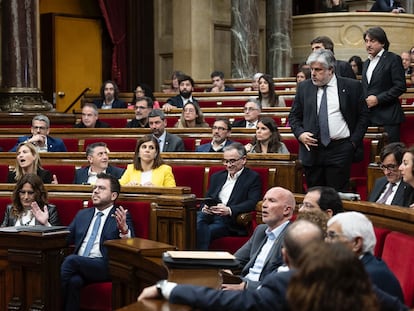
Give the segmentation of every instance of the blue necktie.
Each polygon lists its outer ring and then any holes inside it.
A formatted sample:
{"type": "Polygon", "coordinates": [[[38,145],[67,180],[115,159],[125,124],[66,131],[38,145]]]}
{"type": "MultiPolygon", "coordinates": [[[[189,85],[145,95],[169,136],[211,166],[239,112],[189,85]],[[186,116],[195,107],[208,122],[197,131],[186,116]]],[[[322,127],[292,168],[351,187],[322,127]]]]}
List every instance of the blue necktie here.
{"type": "Polygon", "coordinates": [[[323,87],[323,94],[321,99],[318,117],[319,117],[319,121],[320,139],[321,143],[326,147],[330,142],[330,137],[328,121],[327,97],[327,85],[326,85],[324,86],[323,87]]]}
{"type": "Polygon", "coordinates": [[[88,257],[91,251],[97,235],[101,222],[101,217],[103,214],[102,212],[98,212],[96,215],[96,219],[94,224],[93,227],[91,235],[88,241],[83,254],[84,257],[88,257]]]}

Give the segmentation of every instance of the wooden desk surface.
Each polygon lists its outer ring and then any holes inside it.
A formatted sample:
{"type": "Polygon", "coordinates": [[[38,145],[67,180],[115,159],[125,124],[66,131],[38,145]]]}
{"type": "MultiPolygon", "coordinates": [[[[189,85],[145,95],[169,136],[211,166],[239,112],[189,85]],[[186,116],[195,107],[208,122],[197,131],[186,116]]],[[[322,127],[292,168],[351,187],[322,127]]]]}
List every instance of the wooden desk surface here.
{"type": "Polygon", "coordinates": [[[163,299],[145,299],[145,300],[133,303],[133,304],[117,309],[117,311],[189,311],[193,309],[190,306],[177,304],[172,304],[167,301],[163,299]]]}

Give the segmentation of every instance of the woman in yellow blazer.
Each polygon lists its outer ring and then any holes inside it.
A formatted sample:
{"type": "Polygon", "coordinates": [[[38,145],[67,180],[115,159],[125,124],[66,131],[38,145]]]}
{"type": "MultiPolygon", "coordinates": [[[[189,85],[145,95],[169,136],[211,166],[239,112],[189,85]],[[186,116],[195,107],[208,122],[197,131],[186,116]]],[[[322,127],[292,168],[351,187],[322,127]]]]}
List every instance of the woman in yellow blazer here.
{"type": "Polygon", "coordinates": [[[133,164],[129,164],[125,172],[119,180],[121,186],[146,186],[169,187],[175,187],[176,185],[174,176],[172,172],[172,168],[164,163],[160,155],[160,148],[157,139],[150,135],[146,135],[138,141],[135,151],[133,164]]]}

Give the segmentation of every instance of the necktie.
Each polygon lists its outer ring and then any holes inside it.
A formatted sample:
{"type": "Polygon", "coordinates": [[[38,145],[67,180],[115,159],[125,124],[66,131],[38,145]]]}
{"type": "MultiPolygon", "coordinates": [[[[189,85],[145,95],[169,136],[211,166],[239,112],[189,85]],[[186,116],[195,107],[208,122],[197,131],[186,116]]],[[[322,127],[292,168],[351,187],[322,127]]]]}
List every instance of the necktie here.
{"type": "Polygon", "coordinates": [[[326,146],[330,143],[330,136],[328,123],[328,119],[327,98],[327,86],[326,84],[323,88],[323,93],[320,104],[319,113],[318,118],[319,116],[319,118],[320,140],[323,145],[326,146]]]}
{"type": "Polygon", "coordinates": [[[377,203],[384,204],[392,193],[393,192],[393,188],[395,184],[396,183],[392,183],[390,184],[389,184],[388,188],[382,197],[378,201],[377,199],[377,203]]]}
{"type": "Polygon", "coordinates": [[[88,241],[83,254],[84,257],[88,257],[91,251],[98,232],[101,222],[101,217],[103,214],[102,212],[98,212],[96,215],[95,223],[94,223],[91,235],[88,241]]]}

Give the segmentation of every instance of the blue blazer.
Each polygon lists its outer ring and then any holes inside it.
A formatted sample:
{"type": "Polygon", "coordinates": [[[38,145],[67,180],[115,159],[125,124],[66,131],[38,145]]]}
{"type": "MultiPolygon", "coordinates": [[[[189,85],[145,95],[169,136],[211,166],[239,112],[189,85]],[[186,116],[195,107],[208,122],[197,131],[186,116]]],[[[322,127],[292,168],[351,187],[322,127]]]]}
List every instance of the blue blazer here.
{"type": "MultiPolygon", "coordinates": [[[[245,276],[249,273],[249,269],[254,265],[255,261],[267,239],[265,231],[268,227],[265,223],[257,226],[252,236],[234,255],[240,264],[241,272],[241,276],[245,276]]],[[[283,258],[281,250],[283,242],[284,235],[289,223],[288,223],[278,237],[272,247],[267,257],[258,281],[263,281],[265,276],[276,270],[279,267],[284,264],[283,258]]],[[[244,279],[248,284],[249,289],[257,287],[260,283],[244,279]]]]}
{"type": "MultiPolygon", "coordinates": [[[[340,110],[350,131],[350,140],[357,148],[354,152],[360,156],[357,160],[362,160],[363,156],[363,146],[362,142],[368,126],[369,112],[363,96],[361,83],[357,80],[337,76],[337,84],[340,110]]],[[[314,134],[314,137],[319,138],[319,124],[317,112],[317,95],[318,87],[313,84],[311,78],[298,84],[295,99],[289,115],[289,121],[292,131],[297,139],[304,132],[310,132],[314,134]]],[[[318,148],[311,147],[311,151],[307,150],[304,144],[299,143],[299,157],[303,165],[311,167],[319,155],[318,148]]]]}
{"type": "MultiPolygon", "coordinates": [[[[232,210],[232,215],[223,217],[224,221],[229,225],[231,231],[241,234],[246,234],[245,229],[240,227],[236,222],[238,214],[248,212],[255,210],[257,202],[261,199],[262,187],[262,183],[258,173],[245,167],[235,184],[227,204],[232,210]]],[[[211,175],[209,188],[205,197],[209,197],[219,202],[219,194],[226,181],[228,172],[226,170],[222,170],[211,175]]]]}
{"type": "MultiPolygon", "coordinates": [[[[90,166],[86,166],[76,170],[75,173],[75,177],[73,183],[76,184],[87,184],[88,178],[88,173],[90,166]]],[[[107,170],[106,168],[106,173],[111,175],[117,178],[118,179],[120,179],[123,174],[125,170],[125,169],[114,166],[108,165],[107,170]]]]}
{"type": "MultiPolygon", "coordinates": [[[[67,149],[62,139],[58,138],[54,138],[48,135],[47,138],[47,148],[48,152],[67,152],[67,149]]],[[[15,152],[19,144],[26,141],[33,136],[32,135],[28,136],[19,137],[18,140],[16,144],[13,148],[8,151],[10,152],[15,152]]]]}
{"type": "MultiPolygon", "coordinates": [[[[413,188],[402,180],[401,181],[397,189],[393,199],[391,203],[392,205],[396,205],[404,207],[408,207],[412,202],[409,202],[411,194],[413,193],[413,188]]],[[[385,176],[375,180],[374,186],[369,196],[368,201],[372,202],[376,202],[384,190],[388,183],[388,182],[385,176]]]]}
{"type": "MultiPolygon", "coordinates": [[[[196,148],[196,152],[215,152],[211,147],[211,143],[209,142],[210,143],[203,144],[199,146],[196,148]]],[[[226,145],[227,146],[233,143],[235,141],[227,140],[226,139],[225,146],[224,144],[223,149],[226,145]]],[[[221,149],[216,152],[220,152],[224,151],[221,149]]]]}
{"type": "Polygon", "coordinates": [[[393,273],[384,262],[376,257],[369,253],[365,253],[361,260],[364,265],[365,269],[370,277],[373,284],[383,291],[391,295],[399,298],[404,303],[404,298],[402,290],[399,282],[393,273]]]}
{"type": "MultiPolygon", "coordinates": [[[[69,226],[70,233],[67,238],[68,245],[75,245],[74,253],[77,254],[84,239],[87,233],[90,224],[94,216],[95,208],[86,208],[79,211],[69,226]]],[[[104,242],[108,240],[120,239],[119,232],[116,222],[115,218],[110,216],[110,215],[114,213],[117,207],[114,205],[109,214],[105,222],[104,226],[102,230],[100,244],[100,250],[102,254],[104,260],[108,260],[108,254],[107,249],[104,245],[104,242]]],[[[133,223],[131,217],[128,212],[126,221],[128,226],[131,233],[131,237],[135,236],[133,223]]]]}
{"type": "MultiPolygon", "coordinates": [[[[127,104],[123,101],[118,99],[115,99],[112,104],[112,108],[127,108],[127,104]]],[[[94,102],[93,103],[98,107],[96,108],[101,109],[103,105],[103,99],[99,99],[101,100],[94,100],[94,102]]]]}

